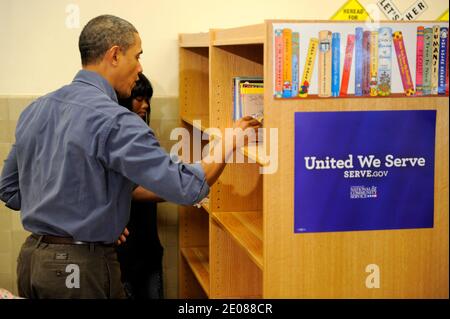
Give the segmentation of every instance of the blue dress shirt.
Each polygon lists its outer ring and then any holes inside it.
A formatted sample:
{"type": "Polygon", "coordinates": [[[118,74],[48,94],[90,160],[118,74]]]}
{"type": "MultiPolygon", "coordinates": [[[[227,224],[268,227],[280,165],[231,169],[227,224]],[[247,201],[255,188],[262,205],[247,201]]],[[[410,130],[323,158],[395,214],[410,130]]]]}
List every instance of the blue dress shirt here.
{"type": "Polygon", "coordinates": [[[33,233],[60,236],[69,236],[81,241],[112,243],[117,240],[128,222],[132,191],[138,184],[169,201],[186,205],[198,202],[208,194],[209,188],[201,165],[177,163],[161,148],[151,129],[135,114],[118,104],[115,91],[103,77],[93,71],[81,70],[70,84],[35,101],[22,112],[16,128],[16,140],[5,162],[0,183],[0,197],[10,209],[21,210],[21,217],[24,228],[33,233]]]}

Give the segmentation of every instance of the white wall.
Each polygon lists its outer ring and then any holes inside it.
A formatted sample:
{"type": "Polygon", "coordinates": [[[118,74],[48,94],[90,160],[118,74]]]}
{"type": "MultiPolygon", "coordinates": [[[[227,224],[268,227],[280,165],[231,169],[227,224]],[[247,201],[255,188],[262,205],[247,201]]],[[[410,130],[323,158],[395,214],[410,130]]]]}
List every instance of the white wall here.
{"type": "MultiPolygon", "coordinates": [[[[125,0],[0,0],[0,95],[41,95],[53,90],[71,81],[74,75],[80,67],[80,60],[77,46],[79,33],[87,21],[98,15],[107,13],[117,15],[126,19],[133,23],[139,31],[143,42],[143,51],[142,62],[145,74],[151,78],[154,85],[156,96],[178,96],[178,61],[177,38],[178,33],[205,32],[210,28],[225,28],[260,23],[265,19],[328,19],[337,11],[346,0],[125,0]],[[80,28],[67,28],[66,21],[74,15],[65,11],[71,3],[79,7],[80,28]]],[[[448,8],[448,2],[444,0],[425,0],[429,8],[420,18],[424,20],[434,20],[448,8]]],[[[392,0],[401,12],[405,10],[417,0],[392,0]]],[[[367,9],[378,0],[358,0],[367,9]]]]}

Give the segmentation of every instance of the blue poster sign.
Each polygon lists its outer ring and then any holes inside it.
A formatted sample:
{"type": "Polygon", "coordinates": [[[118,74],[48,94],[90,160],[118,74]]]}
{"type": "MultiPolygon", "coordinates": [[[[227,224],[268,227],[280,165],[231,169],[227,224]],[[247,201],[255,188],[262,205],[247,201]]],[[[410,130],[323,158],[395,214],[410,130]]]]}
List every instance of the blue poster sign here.
{"type": "Polygon", "coordinates": [[[342,112],[295,112],[295,168],[294,233],[421,228],[432,228],[434,211],[434,166],[436,110],[419,110],[415,111],[364,111],[342,112]]]}

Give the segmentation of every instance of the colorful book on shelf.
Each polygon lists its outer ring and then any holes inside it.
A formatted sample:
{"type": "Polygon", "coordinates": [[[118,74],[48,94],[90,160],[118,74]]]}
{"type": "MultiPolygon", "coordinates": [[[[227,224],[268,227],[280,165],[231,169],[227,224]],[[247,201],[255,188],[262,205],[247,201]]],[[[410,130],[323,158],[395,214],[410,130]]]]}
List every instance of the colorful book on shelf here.
{"type": "Polygon", "coordinates": [[[317,38],[310,38],[309,43],[308,50],[304,65],[299,94],[300,97],[307,97],[309,90],[309,88],[316,58],[318,49],[319,41],[317,38]]]}
{"type": "Polygon", "coordinates": [[[416,86],[415,90],[417,96],[421,96],[423,92],[423,68],[424,34],[424,27],[420,25],[417,29],[416,53],[416,86]]]}
{"type": "Polygon", "coordinates": [[[371,60],[370,55],[370,51],[371,43],[370,45],[371,37],[371,31],[364,31],[363,34],[363,61],[362,82],[362,91],[364,96],[368,96],[370,93],[370,62],[371,60]]]}
{"type": "Polygon", "coordinates": [[[448,96],[449,92],[449,72],[450,74],[449,67],[449,56],[450,46],[449,41],[450,37],[448,35],[447,38],[447,48],[446,65],[446,71],[447,69],[446,78],[445,92],[448,96]]]}
{"type": "Polygon", "coordinates": [[[344,64],[343,68],[341,84],[340,89],[340,96],[347,96],[349,80],[351,71],[351,68],[353,56],[354,42],[355,37],[352,33],[347,35],[347,40],[344,60],[344,64]]]}
{"type": "Polygon", "coordinates": [[[357,27],[355,30],[355,96],[362,96],[363,94],[362,88],[363,78],[363,28],[357,27]]]}
{"type": "Polygon", "coordinates": [[[300,41],[298,32],[293,32],[292,35],[292,89],[291,96],[294,97],[298,96],[299,90],[299,41],[300,41]]]}
{"type": "Polygon", "coordinates": [[[438,95],[446,95],[446,82],[448,74],[447,54],[448,50],[448,27],[441,27],[440,32],[440,44],[439,55],[440,53],[439,62],[439,67],[438,90],[438,95]]]}
{"type": "Polygon", "coordinates": [[[388,27],[383,27],[378,30],[378,96],[387,96],[391,94],[392,72],[392,29],[388,27]]]}
{"type": "Polygon", "coordinates": [[[283,42],[284,47],[283,60],[284,58],[283,65],[283,89],[282,98],[288,98],[292,97],[292,30],[287,28],[283,29],[283,42]]]}
{"type": "Polygon", "coordinates": [[[332,32],[325,30],[319,32],[319,63],[318,92],[318,97],[327,97],[331,96],[331,81],[332,73],[331,75],[332,67],[331,68],[332,60],[331,43],[332,39],[332,32]]]}
{"type": "Polygon", "coordinates": [[[393,35],[394,48],[395,48],[398,64],[403,86],[405,94],[408,96],[414,95],[414,85],[412,79],[407,57],[406,48],[405,48],[403,35],[401,31],[396,31],[393,35]]]}
{"type": "Polygon", "coordinates": [[[284,52],[283,41],[283,36],[282,29],[277,29],[274,31],[275,35],[275,96],[280,98],[282,97],[283,89],[283,63],[284,59],[283,56],[284,52]]]}
{"type": "Polygon", "coordinates": [[[432,60],[432,56],[433,44],[432,46],[433,38],[433,33],[432,28],[427,28],[427,26],[424,30],[424,44],[423,67],[423,76],[422,95],[431,95],[431,80],[432,60]]]}
{"type": "Polygon", "coordinates": [[[370,80],[369,82],[370,96],[377,96],[378,73],[378,63],[379,59],[378,48],[378,31],[372,31],[370,35],[370,80]]]}
{"type": "Polygon", "coordinates": [[[438,94],[438,90],[439,68],[439,57],[440,39],[439,41],[440,35],[440,26],[436,25],[432,28],[433,32],[432,53],[432,59],[431,80],[431,93],[432,95],[436,95],[438,94]]]}
{"type": "Polygon", "coordinates": [[[233,78],[233,120],[235,121],[243,117],[242,111],[241,94],[241,89],[243,84],[250,86],[254,85],[252,86],[262,85],[263,81],[262,77],[247,76],[243,76],[241,77],[237,77],[233,78]]]}
{"type": "Polygon", "coordinates": [[[240,89],[241,98],[240,105],[242,117],[249,116],[254,116],[258,114],[262,115],[264,111],[263,107],[264,105],[264,88],[263,83],[255,83],[251,84],[246,82],[240,84],[241,88],[240,89]]]}
{"type": "Polygon", "coordinates": [[[335,97],[339,96],[340,88],[340,33],[332,33],[332,74],[331,93],[333,97],[335,97]]]}
{"type": "Polygon", "coordinates": [[[379,96],[387,96],[391,94],[392,68],[392,29],[389,27],[383,27],[378,30],[378,70],[377,74],[378,78],[377,84],[379,96]]]}

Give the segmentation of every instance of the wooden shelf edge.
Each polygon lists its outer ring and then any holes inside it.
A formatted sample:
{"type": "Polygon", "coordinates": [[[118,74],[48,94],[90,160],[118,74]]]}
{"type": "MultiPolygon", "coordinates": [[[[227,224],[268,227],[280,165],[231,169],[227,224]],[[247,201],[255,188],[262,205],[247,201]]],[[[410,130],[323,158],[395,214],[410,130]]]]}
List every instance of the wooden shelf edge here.
{"type": "Polygon", "coordinates": [[[255,145],[251,145],[240,148],[240,152],[246,156],[262,166],[266,166],[269,165],[270,161],[265,155],[258,154],[258,147],[262,150],[264,150],[264,144],[257,144],[255,145]]]}
{"type": "Polygon", "coordinates": [[[181,253],[184,258],[192,271],[194,275],[197,279],[200,285],[205,292],[208,297],[210,292],[209,266],[209,250],[207,246],[203,246],[201,247],[193,247],[181,248],[181,253]]]}
{"type": "Polygon", "coordinates": [[[228,233],[229,233],[236,243],[244,249],[252,261],[256,264],[259,269],[263,270],[263,255],[262,224],[262,213],[259,211],[245,211],[241,212],[217,212],[211,214],[212,218],[228,233]]]}
{"type": "Polygon", "coordinates": [[[210,41],[210,36],[209,32],[206,32],[202,33],[187,33],[179,34],[179,46],[184,48],[195,47],[209,47],[210,41]]]}
{"type": "Polygon", "coordinates": [[[266,23],[251,25],[242,27],[227,29],[218,30],[214,30],[213,37],[212,45],[218,46],[223,45],[234,45],[257,44],[264,44],[265,40],[266,32],[266,23]]]}
{"type": "Polygon", "coordinates": [[[180,118],[185,122],[196,128],[201,131],[204,132],[209,128],[209,116],[207,115],[180,115],[180,118]],[[194,121],[199,120],[201,121],[200,126],[199,126],[197,122],[195,124],[194,121]]]}

